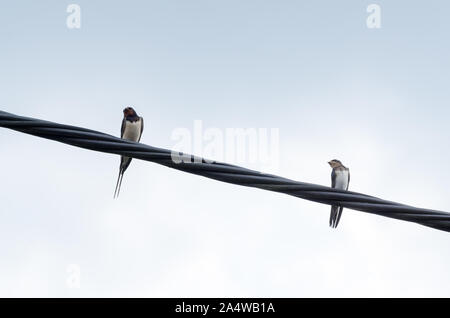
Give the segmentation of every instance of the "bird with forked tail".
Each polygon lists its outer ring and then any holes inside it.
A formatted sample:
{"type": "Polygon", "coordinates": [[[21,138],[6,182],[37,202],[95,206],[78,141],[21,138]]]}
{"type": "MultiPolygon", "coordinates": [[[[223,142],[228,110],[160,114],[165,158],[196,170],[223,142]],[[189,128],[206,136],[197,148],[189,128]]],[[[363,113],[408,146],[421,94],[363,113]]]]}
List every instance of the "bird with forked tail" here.
{"type": "MultiPolygon", "coordinates": [[[[338,159],[334,159],[328,162],[332,169],[331,180],[332,178],[332,188],[342,189],[344,190],[348,190],[350,179],[350,175],[349,168],[345,167],[338,159]]],[[[331,207],[330,218],[329,223],[330,227],[335,228],[337,227],[342,214],[343,208],[342,206],[334,205],[331,207]]]]}
{"type": "MultiPolygon", "coordinates": [[[[124,117],[122,121],[121,132],[121,138],[124,139],[136,142],[140,141],[144,127],[144,122],[143,118],[138,116],[135,110],[131,107],[128,107],[123,110],[124,117]]],[[[131,162],[132,158],[125,156],[121,156],[120,168],[119,169],[119,174],[114,194],[114,198],[117,198],[119,195],[124,172],[126,171],[129,166],[131,162]]]]}

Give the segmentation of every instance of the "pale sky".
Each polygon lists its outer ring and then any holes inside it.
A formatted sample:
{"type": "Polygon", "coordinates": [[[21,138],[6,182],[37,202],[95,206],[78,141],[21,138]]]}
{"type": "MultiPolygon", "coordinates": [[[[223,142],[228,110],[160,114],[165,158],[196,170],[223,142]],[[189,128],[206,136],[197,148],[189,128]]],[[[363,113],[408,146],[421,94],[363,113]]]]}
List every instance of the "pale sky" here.
{"type": "MultiPolygon", "coordinates": [[[[132,106],[146,119],[142,142],[156,147],[173,148],[172,133],[181,128],[193,130],[195,120],[201,120],[204,126],[224,131],[228,128],[278,128],[278,168],[273,173],[296,180],[329,185],[331,170],[326,161],[338,157],[351,171],[350,190],[420,207],[450,211],[449,122],[450,26],[448,1],[332,1],[190,0],[110,2],[112,1],[44,1],[3,2],[0,12],[0,110],[75,125],[119,135],[123,107],[132,106]],[[381,29],[368,29],[366,7],[373,3],[381,5],[381,29]],[[66,7],[73,2],[81,7],[81,29],[68,29],[66,7]]],[[[281,194],[227,184],[134,159],[124,178],[119,200],[112,200],[120,157],[85,150],[0,128],[2,179],[0,186],[0,297],[121,297],[450,297],[450,234],[411,223],[345,209],[337,230],[328,227],[330,207],[281,194]]],[[[242,164],[253,169],[258,163],[242,164]]]]}

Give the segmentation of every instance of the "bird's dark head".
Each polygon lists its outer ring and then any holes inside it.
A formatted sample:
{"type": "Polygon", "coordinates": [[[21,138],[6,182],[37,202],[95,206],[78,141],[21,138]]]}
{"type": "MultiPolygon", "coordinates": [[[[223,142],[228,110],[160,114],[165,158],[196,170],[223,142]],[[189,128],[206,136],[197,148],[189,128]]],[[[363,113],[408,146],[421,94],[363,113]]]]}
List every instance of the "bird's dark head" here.
{"type": "Polygon", "coordinates": [[[337,160],[338,159],[334,159],[328,162],[328,163],[332,168],[336,168],[342,166],[342,165],[341,161],[337,160]]]}
{"type": "Polygon", "coordinates": [[[123,111],[125,119],[127,117],[136,117],[137,115],[136,111],[131,107],[126,107],[123,111]]]}

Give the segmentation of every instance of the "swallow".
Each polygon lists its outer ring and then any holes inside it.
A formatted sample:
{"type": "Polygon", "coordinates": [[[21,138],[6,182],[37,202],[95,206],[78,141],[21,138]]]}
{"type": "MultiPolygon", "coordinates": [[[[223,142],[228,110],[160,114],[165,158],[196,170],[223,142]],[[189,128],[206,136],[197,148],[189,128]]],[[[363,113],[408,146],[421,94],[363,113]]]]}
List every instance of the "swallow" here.
{"type": "MultiPolygon", "coordinates": [[[[128,107],[123,110],[124,117],[122,121],[121,130],[121,138],[124,139],[136,142],[140,141],[144,127],[144,121],[142,117],[140,117],[132,107],[128,107]]],[[[119,174],[114,195],[114,199],[119,196],[123,175],[129,166],[132,160],[132,158],[124,156],[121,156],[121,160],[119,170],[119,174]]]]}
{"type": "MultiPolygon", "coordinates": [[[[340,160],[334,159],[328,162],[332,169],[331,179],[332,181],[332,188],[342,189],[344,190],[348,190],[350,179],[350,174],[349,169],[342,164],[340,160]]],[[[337,227],[342,214],[343,208],[342,206],[334,205],[331,208],[330,218],[329,223],[330,227],[335,228],[337,227]]]]}

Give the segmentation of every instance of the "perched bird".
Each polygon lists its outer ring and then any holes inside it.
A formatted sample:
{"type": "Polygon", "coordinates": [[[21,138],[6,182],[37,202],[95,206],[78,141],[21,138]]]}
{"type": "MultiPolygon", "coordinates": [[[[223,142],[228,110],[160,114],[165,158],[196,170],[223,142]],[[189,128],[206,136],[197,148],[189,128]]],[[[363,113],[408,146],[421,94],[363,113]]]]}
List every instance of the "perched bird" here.
{"type": "MultiPolygon", "coordinates": [[[[131,107],[128,107],[123,110],[124,117],[122,121],[121,132],[121,138],[132,141],[139,142],[141,138],[144,127],[144,122],[143,118],[138,116],[135,110],[131,107]]],[[[125,172],[131,162],[132,158],[124,156],[121,156],[121,159],[118,178],[114,195],[114,198],[118,197],[120,190],[124,172],[125,172]]]]}
{"type": "MultiPolygon", "coordinates": [[[[342,164],[339,160],[334,159],[328,162],[332,169],[331,180],[332,178],[332,188],[342,189],[344,190],[348,190],[350,179],[350,174],[349,169],[342,164]]],[[[335,205],[334,204],[331,208],[330,218],[329,223],[330,227],[335,228],[337,227],[343,211],[343,207],[335,205]]]]}

